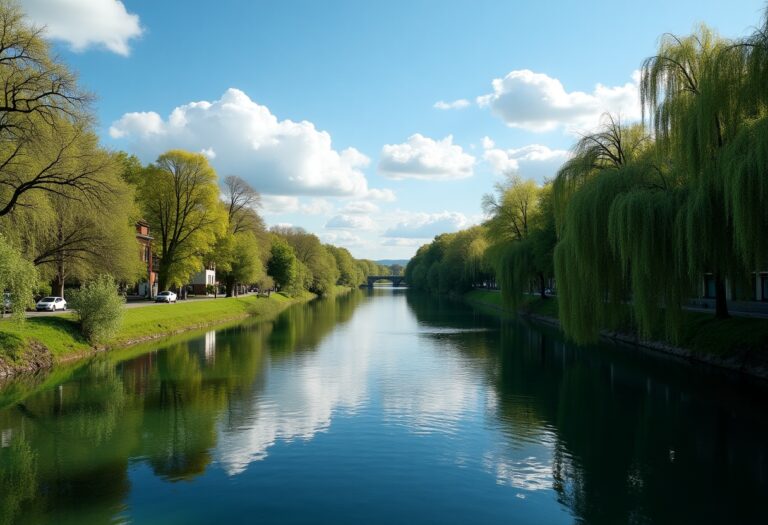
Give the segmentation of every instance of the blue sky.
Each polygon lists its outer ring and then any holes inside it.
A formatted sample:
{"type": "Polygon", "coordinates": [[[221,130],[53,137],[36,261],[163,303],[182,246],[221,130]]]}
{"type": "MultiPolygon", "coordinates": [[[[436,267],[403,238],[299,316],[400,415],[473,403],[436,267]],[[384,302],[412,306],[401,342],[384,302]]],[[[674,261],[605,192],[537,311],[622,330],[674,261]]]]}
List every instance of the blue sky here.
{"type": "Polygon", "coordinates": [[[148,163],[165,149],[182,148],[205,152],[220,175],[237,174],[250,181],[264,196],[263,214],[268,224],[293,224],[318,234],[323,240],[348,247],[356,257],[406,258],[435,234],[467,226],[482,219],[479,199],[508,173],[541,180],[554,174],[578,132],[593,128],[603,111],[620,111],[625,119],[638,118],[636,73],[643,59],[653,53],[662,32],[686,34],[703,21],[727,37],[743,36],[761,21],[763,1],[590,2],[434,1],[262,1],[21,0],[34,22],[46,25],[59,54],[79,73],[82,84],[97,95],[98,132],[106,146],[135,153],[148,163]]]}

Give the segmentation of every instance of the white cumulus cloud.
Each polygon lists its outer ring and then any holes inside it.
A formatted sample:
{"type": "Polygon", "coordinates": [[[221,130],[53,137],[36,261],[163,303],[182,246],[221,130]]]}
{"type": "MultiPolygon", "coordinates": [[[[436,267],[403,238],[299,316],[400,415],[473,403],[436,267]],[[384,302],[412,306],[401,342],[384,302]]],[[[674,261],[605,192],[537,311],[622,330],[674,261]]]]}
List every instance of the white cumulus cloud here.
{"type": "Polygon", "coordinates": [[[461,212],[450,212],[446,211],[441,213],[406,212],[402,212],[402,217],[394,226],[387,229],[383,235],[386,237],[408,239],[430,239],[437,235],[444,233],[454,232],[467,227],[474,222],[461,212]]]}
{"type": "Polygon", "coordinates": [[[346,206],[342,209],[342,213],[349,214],[365,214],[376,213],[380,211],[379,207],[375,204],[371,202],[365,201],[354,201],[346,204],[346,206]]]}
{"type": "Polygon", "coordinates": [[[459,109],[463,109],[469,106],[470,102],[465,99],[459,99],[449,102],[441,100],[435,103],[433,106],[436,109],[444,110],[459,109]]]}
{"type": "Polygon", "coordinates": [[[143,32],[138,15],[128,12],[123,2],[116,0],[21,0],[21,6],[34,24],[46,27],[46,34],[49,38],[66,42],[76,51],[83,51],[90,47],[100,47],[121,55],[126,56],[130,54],[130,41],[141,36],[143,32]]]}
{"type": "Polygon", "coordinates": [[[385,238],[380,244],[384,246],[405,247],[416,247],[420,246],[423,242],[423,240],[412,238],[385,238]]]}
{"type": "Polygon", "coordinates": [[[547,178],[553,178],[560,167],[568,158],[570,153],[566,150],[552,149],[544,145],[534,144],[506,150],[495,147],[495,143],[486,136],[482,141],[485,148],[483,157],[495,173],[500,175],[514,173],[526,178],[535,179],[542,182],[547,178]]]}
{"type": "Polygon", "coordinates": [[[332,213],[334,209],[333,204],[325,198],[313,198],[306,201],[301,201],[298,197],[292,196],[270,195],[264,195],[261,199],[261,209],[265,215],[272,215],[298,212],[309,215],[326,215],[332,213]]]}
{"type": "Polygon", "coordinates": [[[334,209],[333,204],[327,200],[322,198],[313,198],[300,206],[300,211],[306,214],[315,215],[324,215],[332,213],[334,209]]]}
{"type": "Polygon", "coordinates": [[[382,149],[379,170],[383,175],[395,179],[404,179],[409,178],[427,180],[445,180],[460,179],[472,176],[475,162],[475,157],[464,152],[461,146],[453,144],[452,134],[440,140],[435,140],[417,133],[409,137],[405,143],[384,145],[382,149]]]}
{"type": "Polygon", "coordinates": [[[493,92],[477,98],[477,103],[482,107],[488,107],[509,126],[536,132],[550,131],[560,127],[568,129],[591,129],[598,125],[601,114],[608,112],[620,114],[626,121],[640,118],[639,87],[638,89],[639,73],[633,74],[632,81],[620,86],[610,87],[598,83],[591,93],[576,91],[568,92],[559,80],[548,75],[527,70],[510,71],[504,78],[497,78],[492,81],[493,92]]]}
{"type": "Polygon", "coordinates": [[[325,242],[336,246],[340,246],[348,248],[358,248],[370,245],[367,241],[349,231],[343,230],[333,232],[325,232],[320,234],[320,238],[325,242]]]}
{"type": "Polygon", "coordinates": [[[292,213],[298,211],[300,205],[298,197],[292,196],[268,195],[262,195],[261,200],[261,211],[266,215],[288,213],[292,213]]]}
{"type": "Polygon", "coordinates": [[[220,174],[236,174],[248,181],[261,193],[274,195],[349,196],[372,199],[393,200],[395,195],[389,190],[369,189],[365,175],[361,170],[369,164],[369,158],[352,147],[339,151],[333,148],[330,134],[316,128],[313,123],[306,121],[279,120],[268,108],[253,101],[242,91],[230,87],[219,100],[192,102],[175,108],[166,120],[154,112],[128,113],[112,124],[109,131],[112,138],[131,141],[135,151],[145,160],[152,160],[163,151],[174,148],[182,148],[192,151],[211,150],[216,152],[212,163],[220,174]]]}
{"type": "Polygon", "coordinates": [[[363,197],[372,200],[380,201],[385,202],[394,202],[396,199],[396,195],[392,190],[388,189],[378,189],[374,188],[367,191],[363,197]]]}
{"type": "Polygon", "coordinates": [[[365,230],[370,230],[374,228],[374,222],[369,216],[352,215],[340,214],[334,216],[326,223],[325,227],[329,229],[365,230]]]}

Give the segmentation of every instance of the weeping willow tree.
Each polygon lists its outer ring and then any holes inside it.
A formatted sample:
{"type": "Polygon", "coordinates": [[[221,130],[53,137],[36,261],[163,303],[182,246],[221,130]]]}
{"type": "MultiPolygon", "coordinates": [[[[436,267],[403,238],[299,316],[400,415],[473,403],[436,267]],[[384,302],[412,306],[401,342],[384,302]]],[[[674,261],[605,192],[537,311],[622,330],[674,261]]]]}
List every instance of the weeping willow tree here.
{"type": "MultiPolygon", "coordinates": [[[[652,213],[640,214],[641,196],[653,201],[653,192],[666,192],[668,182],[651,153],[652,142],[641,126],[623,126],[618,118],[606,115],[599,130],[592,134],[584,135],[573,148],[573,156],[559,171],[553,185],[553,210],[560,238],[554,252],[554,272],[558,284],[559,312],[564,331],[575,341],[585,343],[596,339],[601,328],[615,327],[622,322],[622,305],[633,297],[633,285],[653,284],[640,278],[655,262],[647,244],[664,238],[656,223],[659,219],[652,213]],[[647,232],[645,238],[635,235],[638,230],[647,232]]],[[[648,303],[657,301],[653,291],[645,289],[636,294],[643,300],[639,318],[645,327],[654,324],[650,319],[648,303]]]]}
{"type": "Polygon", "coordinates": [[[506,183],[497,185],[495,195],[491,194],[483,196],[483,208],[489,218],[486,224],[489,245],[486,252],[487,259],[492,266],[501,290],[503,303],[512,310],[516,311],[524,294],[529,291],[532,282],[537,282],[540,297],[546,298],[547,281],[552,275],[552,251],[556,241],[554,218],[552,211],[551,185],[540,186],[532,180],[524,181],[517,177],[510,177],[506,183]]]}
{"type": "Polygon", "coordinates": [[[735,137],[723,156],[723,180],[725,204],[733,225],[734,245],[743,263],[748,267],[756,269],[763,268],[768,258],[768,240],[765,235],[768,230],[768,214],[765,207],[768,202],[768,118],[764,117],[747,122],[735,137]]]}
{"type": "Polygon", "coordinates": [[[561,237],[555,252],[555,272],[558,283],[560,316],[565,330],[574,340],[583,343],[595,340],[601,328],[626,328],[629,321],[644,338],[663,334],[670,340],[676,340],[681,326],[683,301],[690,295],[692,288],[688,265],[688,254],[683,241],[689,234],[686,229],[688,191],[684,179],[670,164],[664,150],[659,149],[640,124],[625,128],[615,119],[607,118],[601,131],[594,136],[584,136],[575,149],[573,162],[563,168],[555,182],[562,203],[561,237]],[[592,165],[592,170],[580,173],[573,167],[592,165]],[[578,156],[592,157],[590,163],[578,156]]]}
{"type": "Polygon", "coordinates": [[[681,204],[680,224],[678,230],[685,233],[679,240],[687,253],[687,269],[692,279],[711,271],[715,284],[716,317],[728,318],[728,307],[726,299],[726,279],[736,277],[738,269],[734,264],[734,237],[733,222],[729,216],[724,182],[729,179],[725,157],[734,137],[742,126],[741,121],[744,117],[744,86],[748,84],[743,54],[737,52],[734,43],[720,38],[711,30],[703,26],[695,34],[682,38],[672,35],[663,36],[657,55],[644,61],[641,77],[641,100],[644,113],[649,118],[660,148],[664,149],[675,169],[685,178],[688,189],[687,198],[681,204]]]}
{"type": "Polygon", "coordinates": [[[604,114],[599,129],[593,133],[585,134],[573,147],[571,156],[558,171],[552,185],[552,206],[558,230],[561,235],[568,203],[575,192],[592,177],[603,170],[618,170],[638,157],[648,146],[650,138],[643,127],[639,125],[627,126],[622,125],[621,119],[610,114],[604,114]]]}
{"type": "Polygon", "coordinates": [[[605,168],[585,181],[571,197],[565,211],[562,234],[554,252],[554,269],[558,287],[558,300],[559,314],[563,329],[577,343],[587,343],[596,339],[601,328],[615,326],[619,319],[617,306],[626,301],[627,295],[622,264],[609,241],[608,223],[610,210],[609,205],[617,195],[627,190],[628,176],[619,176],[620,170],[605,168]]]}
{"type": "Polygon", "coordinates": [[[644,62],[641,77],[641,103],[655,140],[651,140],[641,125],[624,129],[616,119],[606,119],[600,132],[583,137],[555,180],[555,213],[561,238],[555,252],[555,270],[559,288],[561,317],[565,331],[579,343],[595,339],[600,328],[614,325],[622,303],[628,303],[641,337],[655,336],[662,325],[667,338],[675,341],[682,323],[682,305],[704,273],[712,272],[715,282],[716,316],[727,317],[726,278],[735,283],[748,268],[757,269],[768,260],[768,243],[763,239],[768,219],[763,203],[768,202],[768,185],[763,182],[768,171],[768,126],[766,119],[768,67],[767,26],[740,42],[725,41],[704,26],[688,37],[663,36],[657,54],[644,62]]]}
{"type": "Polygon", "coordinates": [[[731,133],[723,147],[718,181],[721,185],[727,214],[732,224],[734,247],[742,263],[751,270],[764,268],[768,258],[768,243],[765,238],[765,233],[768,229],[768,214],[765,205],[768,200],[768,10],[762,24],[753,34],[727,47],[717,58],[716,66],[712,70],[709,85],[716,86],[711,90],[724,93],[727,111],[724,125],[731,133]]]}
{"type": "Polygon", "coordinates": [[[529,238],[513,242],[499,243],[490,246],[487,252],[487,256],[493,265],[504,306],[514,312],[518,310],[523,296],[528,290],[534,269],[532,253],[532,242],[529,238]]]}
{"type": "Polygon", "coordinates": [[[690,296],[693,286],[686,264],[687,259],[683,239],[689,233],[681,230],[685,209],[683,205],[687,198],[687,190],[683,187],[662,188],[657,185],[654,172],[645,170],[642,165],[625,169],[621,176],[627,178],[627,189],[616,195],[610,205],[608,216],[608,235],[612,250],[621,265],[621,270],[630,293],[633,320],[641,337],[648,338],[660,335],[662,326],[667,340],[676,342],[680,335],[683,303],[690,296]]]}
{"type": "Polygon", "coordinates": [[[477,230],[479,234],[470,242],[467,248],[467,257],[465,267],[466,276],[470,283],[475,285],[488,286],[492,280],[495,280],[495,272],[488,260],[487,253],[489,246],[486,230],[484,226],[478,226],[477,230]]]}

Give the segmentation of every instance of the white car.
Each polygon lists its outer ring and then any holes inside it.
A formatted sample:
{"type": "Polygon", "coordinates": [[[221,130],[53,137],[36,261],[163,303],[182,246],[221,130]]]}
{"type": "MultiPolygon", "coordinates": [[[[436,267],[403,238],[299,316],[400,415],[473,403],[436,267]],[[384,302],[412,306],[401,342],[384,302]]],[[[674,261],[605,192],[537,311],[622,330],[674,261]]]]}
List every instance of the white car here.
{"type": "Polygon", "coordinates": [[[67,303],[65,299],[61,297],[49,296],[50,297],[45,297],[36,303],[36,311],[54,311],[61,310],[63,311],[67,309],[67,303]]]}
{"type": "Polygon", "coordinates": [[[177,300],[177,296],[174,292],[168,291],[163,291],[158,294],[155,299],[155,302],[175,303],[177,300]]]}

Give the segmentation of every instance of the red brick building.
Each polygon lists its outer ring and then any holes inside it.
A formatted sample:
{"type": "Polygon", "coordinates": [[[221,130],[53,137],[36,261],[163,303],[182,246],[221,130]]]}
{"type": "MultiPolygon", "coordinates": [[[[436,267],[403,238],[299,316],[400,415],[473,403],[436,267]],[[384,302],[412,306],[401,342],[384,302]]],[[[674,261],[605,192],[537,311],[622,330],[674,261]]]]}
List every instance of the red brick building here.
{"type": "Polygon", "coordinates": [[[146,221],[141,220],[136,223],[136,236],[139,246],[139,255],[140,259],[146,266],[146,274],[144,279],[138,283],[136,293],[141,296],[152,298],[157,294],[157,266],[155,258],[152,253],[152,242],[153,238],[150,234],[150,226],[146,221]]]}

